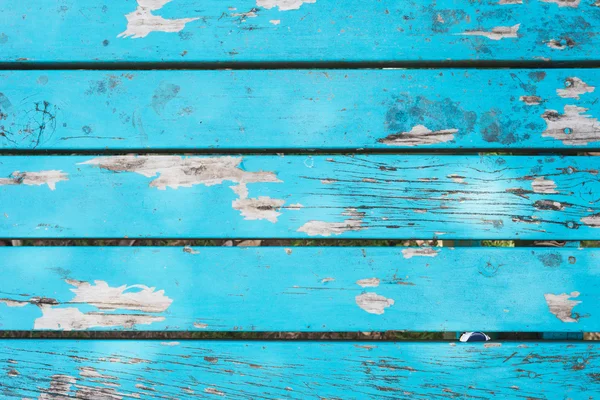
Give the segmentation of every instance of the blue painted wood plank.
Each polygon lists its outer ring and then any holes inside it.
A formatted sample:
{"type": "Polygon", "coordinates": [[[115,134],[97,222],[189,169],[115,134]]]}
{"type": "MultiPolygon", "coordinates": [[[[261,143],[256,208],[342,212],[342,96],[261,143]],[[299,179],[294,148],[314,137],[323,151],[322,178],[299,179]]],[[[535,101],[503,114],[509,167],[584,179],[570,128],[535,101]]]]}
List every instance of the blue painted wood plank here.
{"type": "Polygon", "coordinates": [[[600,301],[600,250],[520,248],[308,248],[304,247],[242,248],[103,248],[99,247],[43,248],[0,248],[0,330],[92,330],[217,331],[375,331],[399,330],[420,331],[543,331],[566,332],[600,331],[600,316],[597,307],[600,301]]]}
{"type": "Polygon", "coordinates": [[[293,238],[396,238],[582,240],[600,238],[598,161],[596,157],[374,155],[336,156],[86,156],[3,156],[0,163],[0,237],[112,237],[293,238]]]}
{"type": "Polygon", "coordinates": [[[342,4],[334,0],[239,0],[230,4],[217,0],[205,0],[200,6],[196,0],[132,0],[116,2],[85,0],[70,0],[58,4],[53,0],[1,2],[0,62],[109,62],[130,61],[181,62],[292,61],[353,61],[540,60],[597,60],[599,52],[597,37],[600,27],[600,11],[595,1],[563,0],[529,0],[517,1],[487,0],[464,3],[446,0],[379,1],[365,7],[364,1],[348,0],[342,4]]]}
{"type": "Polygon", "coordinates": [[[286,399],[326,398],[331,399],[357,399],[372,398],[395,399],[474,398],[481,399],[593,399],[600,388],[598,378],[600,371],[598,345],[567,343],[500,343],[452,344],[445,343],[305,342],[184,341],[180,342],[124,341],[3,340],[0,352],[2,371],[0,378],[0,391],[7,398],[108,398],[179,399],[183,398],[286,399]]]}
{"type": "Polygon", "coordinates": [[[0,71],[0,149],[74,150],[117,149],[307,149],[372,149],[403,150],[449,148],[577,148],[600,149],[600,90],[600,77],[594,69],[531,70],[464,70],[441,69],[437,70],[219,71],[0,71]]]}

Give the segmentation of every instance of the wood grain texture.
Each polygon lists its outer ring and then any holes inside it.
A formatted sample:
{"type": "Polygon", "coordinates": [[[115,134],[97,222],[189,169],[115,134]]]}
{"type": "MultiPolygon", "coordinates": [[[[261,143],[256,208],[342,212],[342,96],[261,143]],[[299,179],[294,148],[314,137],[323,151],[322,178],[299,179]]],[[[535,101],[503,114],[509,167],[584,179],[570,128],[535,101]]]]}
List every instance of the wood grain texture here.
{"type": "Polygon", "coordinates": [[[542,331],[565,332],[600,331],[600,319],[597,306],[600,301],[600,249],[487,248],[281,248],[98,248],[0,248],[0,279],[3,283],[0,298],[0,330],[96,330],[213,331],[370,331],[404,330],[415,331],[542,331]]]}
{"type": "Polygon", "coordinates": [[[486,399],[593,399],[600,388],[598,377],[600,373],[598,345],[577,343],[484,343],[473,344],[451,343],[385,343],[363,342],[345,343],[305,342],[272,342],[184,341],[180,342],[124,341],[4,340],[0,352],[0,391],[7,398],[103,398],[118,399],[137,398],[146,399],[217,398],[304,399],[308,398],[347,399],[381,398],[388,399],[427,399],[455,397],[486,399]]]}
{"type": "Polygon", "coordinates": [[[1,2],[2,28],[0,35],[0,62],[90,62],[149,61],[162,62],[309,61],[486,60],[598,60],[597,36],[600,29],[600,10],[595,1],[563,0],[528,0],[520,1],[486,0],[461,4],[451,0],[429,1],[374,2],[366,7],[363,1],[305,0],[242,0],[229,4],[216,0],[205,0],[201,6],[194,0],[132,0],[117,2],[85,0],[62,1],[58,6],[55,0],[1,2]]]}
{"type": "Polygon", "coordinates": [[[0,148],[25,150],[166,149],[381,149],[392,150],[474,148],[525,149],[546,148],[577,148],[596,149],[600,147],[600,88],[600,79],[595,70],[581,69],[538,70],[438,70],[221,71],[0,71],[0,148]]]}
{"type": "Polygon", "coordinates": [[[0,237],[203,237],[305,238],[309,237],[364,238],[521,239],[584,240],[600,238],[600,225],[598,161],[596,157],[468,156],[406,156],[384,155],[328,156],[215,156],[211,157],[149,156],[4,156],[0,161],[0,237]]]}

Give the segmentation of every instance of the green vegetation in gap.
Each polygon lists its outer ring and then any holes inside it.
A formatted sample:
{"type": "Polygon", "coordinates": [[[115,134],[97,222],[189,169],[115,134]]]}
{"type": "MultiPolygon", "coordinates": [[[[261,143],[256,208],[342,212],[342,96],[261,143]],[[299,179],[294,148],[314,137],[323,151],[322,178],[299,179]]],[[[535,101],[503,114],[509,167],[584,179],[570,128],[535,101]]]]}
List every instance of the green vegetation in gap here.
{"type": "Polygon", "coordinates": [[[482,241],[482,246],[487,247],[515,247],[515,243],[514,241],[504,240],[486,240],[482,241]]]}

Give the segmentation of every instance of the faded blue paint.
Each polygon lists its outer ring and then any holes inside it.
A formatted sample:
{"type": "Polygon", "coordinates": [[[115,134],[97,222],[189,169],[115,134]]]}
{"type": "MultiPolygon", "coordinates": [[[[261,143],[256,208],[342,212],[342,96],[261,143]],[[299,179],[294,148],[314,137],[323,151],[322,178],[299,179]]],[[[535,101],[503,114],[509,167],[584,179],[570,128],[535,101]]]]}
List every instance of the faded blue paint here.
{"type": "Polygon", "coordinates": [[[102,396],[114,398],[227,398],[244,399],[253,398],[276,399],[336,398],[351,399],[378,398],[401,399],[426,399],[452,397],[486,399],[517,399],[530,398],[553,399],[591,399],[598,392],[600,371],[598,345],[575,343],[482,343],[468,344],[454,343],[302,342],[183,341],[179,342],[132,341],[3,340],[0,352],[0,392],[7,398],[36,398],[45,394],[62,395],[66,398],[98,398],[102,396]]]}
{"type": "MultiPolygon", "coordinates": [[[[152,11],[153,15],[173,20],[195,19],[177,27],[178,32],[153,32],[142,38],[117,37],[127,29],[126,15],[134,12],[138,4],[133,0],[116,2],[85,0],[58,3],[54,0],[1,2],[2,26],[0,36],[0,62],[108,62],[131,61],[177,62],[280,61],[400,61],[493,60],[582,60],[597,59],[598,50],[597,37],[600,26],[600,11],[593,1],[561,1],[576,7],[563,6],[536,0],[524,0],[523,4],[499,4],[499,0],[458,3],[452,0],[379,2],[349,1],[319,0],[314,3],[305,3],[297,10],[281,11],[276,7],[269,9],[260,6],[264,2],[253,0],[240,0],[229,4],[219,0],[205,0],[200,8],[196,0],[174,0],[152,11]],[[470,31],[490,31],[498,27],[513,27],[514,33],[504,38],[462,35],[470,31]]],[[[156,5],[168,2],[163,0],[151,2],[156,5]]],[[[140,1],[144,5],[150,6],[150,2],[140,1]]]]}
{"type": "Polygon", "coordinates": [[[0,330],[32,330],[44,315],[35,298],[41,298],[55,310],[75,308],[81,312],[102,312],[108,315],[136,314],[161,318],[155,322],[126,327],[122,325],[75,328],[64,325],[56,329],[110,330],[119,329],[189,331],[379,331],[396,330],[423,331],[533,331],[576,332],[600,330],[600,316],[597,306],[600,301],[600,251],[595,249],[487,248],[436,248],[434,257],[414,255],[408,259],[404,252],[411,248],[281,248],[223,248],[197,247],[187,252],[180,248],[108,248],[104,247],[24,248],[0,248],[0,279],[3,283],[0,298],[0,330]],[[86,282],[97,288],[103,282],[113,288],[131,286],[125,293],[140,293],[146,287],[153,288],[154,298],[170,300],[162,312],[150,312],[144,308],[157,302],[147,300],[136,305],[124,295],[112,297],[92,296],[82,303],[76,300],[76,284],[72,281],[86,282]],[[394,301],[380,314],[369,313],[356,302],[370,292],[394,301]],[[547,303],[545,295],[574,294],[571,310],[564,315],[556,315],[547,303]],[[130,305],[106,310],[110,298],[113,303],[130,305]],[[572,317],[574,322],[565,322],[558,317],[572,317]]]}
{"type": "Polygon", "coordinates": [[[0,237],[134,237],[271,238],[284,237],[377,238],[508,239],[597,240],[600,236],[600,224],[598,162],[596,157],[520,156],[440,156],[419,155],[293,156],[186,157],[106,158],[89,156],[4,156],[0,161],[0,191],[0,237]],[[32,186],[35,177],[24,178],[28,174],[42,171],[61,176],[54,180],[55,191],[48,185],[32,186]],[[223,183],[198,183],[223,173],[223,183]],[[227,164],[226,168],[207,166],[209,161],[227,164]],[[163,169],[151,167],[156,162],[167,163],[163,169]],[[92,163],[115,163],[103,167],[92,163]],[[243,193],[242,179],[248,192],[243,193]],[[141,167],[142,173],[132,172],[141,167]]]}
{"type": "MultiPolygon", "coordinates": [[[[600,79],[593,69],[541,70],[440,70],[218,71],[0,71],[0,148],[9,149],[228,149],[328,148],[333,149],[379,148],[397,150],[448,148],[600,148],[600,123],[594,129],[584,125],[583,140],[567,141],[542,134],[548,127],[543,115],[548,109],[563,114],[566,106],[582,107],[583,120],[592,121],[600,117],[600,79]],[[412,131],[420,125],[432,131],[455,130],[454,134],[423,144],[402,142],[386,143],[386,137],[412,131]],[[578,78],[589,86],[588,91],[574,97],[561,97],[557,91],[567,89],[571,78],[578,78]],[[521,98],[530,98],[529,104],[521,98]]],[[[578,137],[577,132],[572,132],[569,138],[578,137]]]]}

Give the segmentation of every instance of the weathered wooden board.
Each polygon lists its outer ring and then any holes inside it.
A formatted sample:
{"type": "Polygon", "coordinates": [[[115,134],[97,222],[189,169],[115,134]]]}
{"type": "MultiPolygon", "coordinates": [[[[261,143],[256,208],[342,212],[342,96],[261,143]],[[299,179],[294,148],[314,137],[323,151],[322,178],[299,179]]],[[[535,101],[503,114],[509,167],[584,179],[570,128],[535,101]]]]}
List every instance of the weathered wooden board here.
{"type": "Polygon", "coordinates": [[[542,331],[565,332],[600,331],[600,249],[486,248],[268,248],[101,248],[97,247],[55,248],[0,248],[0,330],[102,330],[125,329],[192,331],[382,331],[391,330],[430,331],[542,331]]]}
{"type": "Polygon", "coordinates": [[[463,3],[447,0],[377,1],[365,5],[365,1],[305,0],[241,0],[231,3],[215,0],[155,0],[101,1],[87,0],[1,2],[0,62],[98,62],[133,61],[179,62],[286,61],[519,60],[597,60],[600,48],[597,40],[600,29],[600,9],[594,0],[487,0],[463,3]]]}
{"type": "Polygon", "coordinates": [[[7,398],[106,398],[179,399],[183,398],[296,399],[362,399],[366,398],[409,399],[464,398],[489,399],[594,399],[600,388],[600,353],[597,345],[578,343],[459,343],[295,342],[185,341],[179,342],[125,341],[3,340],[0,350],[0,392],[7,398]]]}
{"type": "Polygon", "coordinates": [[[582,69],[538,70],[440,70],[219,71],[0,71],[0,149],[59,149],[64,150],[119,149],[250,149],[316,148],[341,149],[373,148],[393,150],[452,148],[600,148],[600,90],[600,77],[596,70],[582,69]]]}
{"type": "Polygon", "coordinates": [[[600,183],[598,157],[369,155],[345,156],[94,156],[83,156],[3,156],[0,163],[0,237],[203,237],[252,237],[416,238],[469,239],[506,238],[569,240],[600,239],[600,183]]]}

